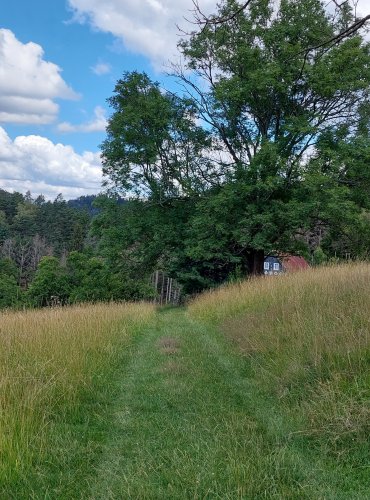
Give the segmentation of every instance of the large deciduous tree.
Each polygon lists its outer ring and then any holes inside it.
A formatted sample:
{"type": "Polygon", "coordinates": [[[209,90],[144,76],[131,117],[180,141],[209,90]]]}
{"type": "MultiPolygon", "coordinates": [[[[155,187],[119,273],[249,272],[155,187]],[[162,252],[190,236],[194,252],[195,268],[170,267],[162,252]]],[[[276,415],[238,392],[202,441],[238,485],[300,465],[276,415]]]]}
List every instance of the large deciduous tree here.
{"type": "MultiPolygon", "coordinates": [[[[227,193],[217,194],[235,213],[234,219],[229,221],[225,229],[230,248],[246,254],[251,270],[261,271],[264,252],[286,246],[299,229],[310,223],[313,192],[302,197],[302,188],[311,175],[309,159],[316,154],[316,146],[323,135],[335,134],[339,129],[349,137],[353,135],[364,105],[369,100],[370,68],[369,46],[358,35],[328,49],[321,41],[332,38],[343,19],[335,21],[328,16],[319,0],[298,1],[282,0],[276,12],[276,2],[262,0],[251,2],[248,8],[238,11],[236,1],[223,2],[219,14],[225,21],[219,25],[207,25],[182,43],[182,49],[187,58],[187,67],[192,73],[179,70],[178,75],[185,84],[189,94],[196,100],[200,115],[224,147],[229,159],[228,173],[229,181],[221,188],[227,193]],[[197,82],[207,82],[207,91],[197,82]]],[[[315,164],[315,174],[325,173],[331,178],[331,172],[318,172],[315,164]]],[[[204,239],[205,247],[209,247],[209,239],[204,239]]],[[[208,225],[215,223],[208,218],[208,225]]],[[[201,250],[197,242],[198,255],[201,250]]]]}
{"type": "Polygon", "coordinates": [[[162,91],[144,75],[127,73],[117,85],[110,103],[115,111],[108,125],[108,136],[102,147],[105,173],[118,187],[130,192],[135,191],[153,201],[170,203],[173,199],[194,197],[195,202],[184,231],[182,262],[197,262],[199,274],[204,273],[204,263],[221,281],[235,265],[250,272],[261,272],[264,254],[270,251],[294,249],[302,243],[302,234],[319,223],[340,231],[348,226],[348,221],[358,216],[360,206],[368,195],[359,185],[361,178],[368,178],[368,134],[370,74],[370,48],[358,32],[350,33],[330,44],[326,44],[353,23],[353,16],[347,8],[334,17],[327,14],[323,1],[271,0],[254,0],[245,5],[233,0],[225,0],[219,6],[214,18],[223,22],[206,22],[178,45],[185,59],[185,66],[174,68],[183,90],[181,98],[162,91]],[[349,159],[356,143],[361,144],[360,163],[349,159]]]}
{"type": "Polygon", "coordinates": [[[115,87],[114,95],[108,100],[114,111],[107,128],[107,138],[102,145],[104,175],[123,191],[145,196],[157,202],[161,202],[203,190],[212,182],[214,167],[202,154],[205,149],[210,146],[209,133],[196,124],[196,109],[192,101],[161,90],[158,83],[152,82],[146,74],[134,72],[125,74],[115,87]]]}

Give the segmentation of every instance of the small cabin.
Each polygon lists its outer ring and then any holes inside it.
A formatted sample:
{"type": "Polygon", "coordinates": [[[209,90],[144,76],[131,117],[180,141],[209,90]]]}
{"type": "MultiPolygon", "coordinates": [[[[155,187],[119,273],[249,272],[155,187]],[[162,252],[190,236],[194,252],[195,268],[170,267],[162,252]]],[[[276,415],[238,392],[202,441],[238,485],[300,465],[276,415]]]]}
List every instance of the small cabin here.
{"type": "Polygon", "coordinates": [[[276,256],[269,256],[265,258],[264,263],[264,274],[267,275],[276,275],[280,274],[284,272],[282,263],[280,258],[276,256]]]}
{"type": "Polygon", "coordinates": [[[277,256],[269,256],[265,258],[264,263],[264,275],[278,275],[287,272],[293,272],[309,268],[309,265],[303,257],[290,255],[281,255],[277,256]]]}

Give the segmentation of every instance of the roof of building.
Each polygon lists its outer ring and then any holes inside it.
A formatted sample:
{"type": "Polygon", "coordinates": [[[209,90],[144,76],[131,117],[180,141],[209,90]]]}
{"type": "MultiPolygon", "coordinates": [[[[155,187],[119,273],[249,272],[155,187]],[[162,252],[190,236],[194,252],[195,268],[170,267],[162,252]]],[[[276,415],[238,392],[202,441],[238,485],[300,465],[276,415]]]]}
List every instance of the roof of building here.
{"type": "Polygon", "coordinates": [[[290,272],[306,269],[310,267],[307,261],[302,257],[300,256],[286,255],[281,257],[282,262],[285,269],[290,272]]]}

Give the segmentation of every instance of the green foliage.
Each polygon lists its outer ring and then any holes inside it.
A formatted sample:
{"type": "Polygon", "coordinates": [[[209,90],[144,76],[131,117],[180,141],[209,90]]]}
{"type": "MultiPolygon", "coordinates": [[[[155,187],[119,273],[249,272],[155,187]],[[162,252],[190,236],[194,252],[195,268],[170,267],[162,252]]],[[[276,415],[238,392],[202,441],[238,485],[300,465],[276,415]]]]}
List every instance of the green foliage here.
{"type": "Polygon", "coordinates": [[[100,258],[87,256],[73,251],[68,258],[67,264],[71,289],[70,300],[73,302],[91,302],[109,300],[113,300],[116,285],[104,261],[100,258]]]}
{"type": "Polygon", "coordinates": [[[184,251],[185,230],[193,207],[193,199],[170,200],[163,204],[140,200],[132,200],[123,205],[119,205],[113,200],[102,199],[100,206],[102,211],[93,222],[93,234],[99,238],[99,252],[105,257],[112,272],[121,274],[131,283],[137,282],[142,283],[145,288],[149,282],[151,273],[158,268],[163,268],[173,272],[178,272],[182,262],[186,257],[184,251]]]}
{"type": "Polygon", "coordinates": [[[367,210],[362,210],[357,216],[352,218],[340,233],[333,228],[326,236],[323,241],[323,246],[329,255],[338,255],[353,259],[369,259],[370,255],[370,212],[367,210]]]}
{"type": "Polygon", "coordinates": [[[313,253],[313,264],[318,265],[320,265],[326,262],[327,261],[327,257],[321,247],[317,247],[313,253]]]}
{"type": "MultiPolygon", "coordinates": [[[[226,259],[261,249],[291,251],[296,234],[324,219],[327,227],[336,226],[338,231],[345,229],[344,218],[350,219],[355,213],[351,200],[358,202],[359,198],[350,187],[351,181],[360,184],[363,195],[365,186],[361,179],[370,167],[362,169],[358,160],[355,168],[350,166],[338,176],[339,164],[329,166],[320,155],[322,138],[345,133],[342,139],[356,147],[353,137],[353,126],[364,120],[370,77],[369,47],[357,36],[329,49],[318,46],[322,40],[330,39],[338,27],[325,13],[320,1],[298,2],[286,0],[280,3],[278,15],[274,12],[273,2],[252,2],[251,7],[232,17],[230,13],[235,12],[235,2],[224,2],[219,10],[220,18],[231,19],[218,26],[207,26],[181,45],[189,66],[199,77],[210,84],[207,92],[202,91],[199,109],[202,116],[206,115],[218,140],[223,142],[230,155],[229,179],[221,193],[216,190],[215,200],[208,201],[196,223],[210,254],[225,252],[226,259]],[[317,159],[316,163],[307,161],[309,157],[317,159]],[[320,185],[321,193],[312,184],[320,185]],[[313,148],[318,142],[320,151],[313,148]],[[212,236],[213,226],[217,235],[212,236]]],[[[190,78],[180,75],[185,84],[191,85],[190,78]]],[[[342,150],[339,157],[342,164],[347,159],[342,150]]],[[[366,157],[363,147],[356,157],[366,157]]],[[[196,248],[200,251],[198,238],[196,248]]]]}
{"type": "Polygon", "coordinates": [[[0,274],[10,276],[14,278],[17,278],[17,273],[18,275],[17,269],[14,263],[11,259],[7,258],[0,258],[0,274]]]}
{"type": "Polygon", "coordinates": [[[17,271],[16,267],[13,262],[9,259],[5,258],[0,258],[0,309],[8,307],[16,307],[20,301],[21,296],[21,292],[18,286],[17,281],[17,271]]]}
{"type": "Polygon", "coordinates": [[[209,144],[207,132],[195,124],[195,105],[191,100],[178,97],[171,93],[161,91],[158,83],[152,82],[145,73],[132,72],[124,74],[122,79],[117,82],[113,96],[108,100],[114,111],[107,128],[107,138],[102,145],[104,174],[123,192],[134,192],[148,196],[156,200],[161,200],[178,196],[184,193],[198,192],[206,182],[204,177],[210,175],[210,164],[202,159],[201,153],[209,144]]]}
{"type": "Polygon", "coordinates": [[[13,193],[9,193],[1,189],[0,190],[0,211],[5,212],[6,220],[9,224],[12,223],[13,219],[17,212],[17,208],[20,203],[24,202],[24,196],[17,192],[13,193]]]}
{"type": "Polygon", "coordinates": [[[33,280],[28,291],[28,295],[33,303],[38,306],[42,306],[65,303],[68,298],[70,290],[66,269],[61,266],[59,260],[55,257],[43,257],[40,262],[33,280]]]}
{"type": "Polygon", "coordinates": [[[70,251],[75,250],[83,251],[87,242],[87,233],[89,228],[90,218],[89,212],[85,209],[74,208],[66,203],[60,194],[53,202],[45,200],[41,195],[34,200],[29,192],[24,196],[18,193],[9,193],[0,190],[0,257],[5,256],[11,260],[16,269],[15,275],[18,284],[24,289],[28,287],[33,278],[41,257],[53,255],[62,258],[70,251]]]}
{"type": "Polygon", "coordinates": [[[18,193],[11,194],[0,190],[0,244],[6,239],[15,239],[30,240],[36,236],[44,240],[58,256],[66,250],[82,250],[87,233],[90,217],[88,211],[74,208],[66,203],[60,194],[53,202],[47,201],[41,196],[33,199],[30,193],[24,196],[18,193]]]}
{"type": "Polygon", "coordinates": [[[39,206],[36,215],[37,233],[49,243],[54,249],[55,255],[61,255],[64,251],[79,250],[83,248],[85,238],[87,234],[90,218],[87,212],[77,210],[69,206],[64,199],[60,196],[52,202],[45,202],[39,206]]]}
{"type": "Polygon", "coordinates": [[[3,273],[0,269],[0,309],[8,307],[15,307],[18,303],[20,292],[17,282],[14,276],[3,273]]]}
{"type": "MultiPolygon", "coordinates": [[[[0,212],[0,238],[2,227],[7,238],[0,242],[0,255],[10,255],[8,259],[0,259],[0,272],[12,277],[4,282],[4,304],[15,306],[14,295],[10,286],[14,277],[24,290],[29,288],[26,294],[21,294],[17,291],[19,297],[26,295],[27,305],[44,306],[56,303],[109,301],[114,300],[140,300],[153,297],[153,291],[149,283],[149,276],[147,271],[136,276],[135,269],[130,269],[128,262],[120,265],[119,249],[111,235],[104,232],[104,241],[107,246],[101,245],[101,252],[96,252],[96,236],[87,238],[91,213],[100,214],[101,208],[92,206],[89,213],[85,204],[91,203],[91,198],[76,201],[77,207],[66,203],[60,195],[54,202],[47,202],[40,196],[34,201],[29,193],[19,199],[9,223],[5,211],[0,212]],[[39,264],[43,256],[47,258],[39,264]]],[[[101,195],[100,202],[103,206],[111,205],[120,211],[124,201],[111,199],[101,195]]],[[[4,209],[14,195],[5,196],[4,209]]]]}
{"type": "MultiPolygon", "coordinates": [[[[102,147],[105,175],[118,191],[136,193],[142,197],[122,214],[120,222],[109,207],[99,221],[104,246],[119,266],[122,255],[129,267],[148,272],[156,268],[164,268],[183,283],[186,290],[192,292],[225,280],[236,272],[262,272],[263,255],[270,251],[303,252],[307,234],[323,227],[325,252],[332,256],[353,225],[365,225],[361,210],[369,207],[369,119],[370,47],[358,34],[327,47],[324,42],[333,38],[350,16],[350,9],[335,19],[327,15],[323,3],[318,0],[303,2],[282,0],[276,13],[275,1],[254,0],[248,8],[240,10],[237,2],[230,0],[220,3],[216,14],[223,22],[204,26],[179,44],[188,71],[177,70],[176,75],[183,85],[185,96],[177,97],[163,91],[144,74],[128,73],[117,83],[114,95],[109,101],[114,111],[108,127],[108,136],[102,147]],[[114,241],[113,248],[108,249],[107,241],[114,241]],[[185,213],[178,213],[181,205],[185,213]]],[[[360,244],[355,253],[364,254],[360,244]]]]}
{"type": "Polygon", "coordinates": [[[7,222],[6,215],[5,211],[1,210],[0,211],[0,244],[4,242],[4,241],[9,235],[9,226],[7,222]]]}
{"type": "Polygon", "coordinates": [[[17,212],[13,220],[12,230],[17,233],[22,235],[22,237],[28,237],[32,236],[36,233],[36,229],[37,221],[36,223],[37,210],[38,212],[37,206],[33,204],[29,201],[22,203],[17,206],[17,212]]]}
{"type": "Polygon", "coordinates": [[[131,279],[121,271],[110,269],[106,260],[101,257],[90,256],[75,251],[70,253],[67,260],[67,270],[70,289],[69,301],[74,302],[89,302],[119,300],[142,300],[153,296],[153,291],[149,285],[139,279],[131,279]]]}

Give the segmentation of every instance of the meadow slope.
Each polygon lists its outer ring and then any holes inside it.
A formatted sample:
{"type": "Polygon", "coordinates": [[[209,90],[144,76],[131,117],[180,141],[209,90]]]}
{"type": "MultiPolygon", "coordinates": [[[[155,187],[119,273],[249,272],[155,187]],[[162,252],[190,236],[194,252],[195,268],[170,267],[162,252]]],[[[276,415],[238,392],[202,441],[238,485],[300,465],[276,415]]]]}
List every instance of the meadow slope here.
{"type": "Polygon", "coordinates": [[[1,330],[2,342],[10,346],[2,352],[3,373],[0,400],[3,410],[2,424],[0,493],[7,498],[174,499],[205,499],[295,498],[356,499],[369,498],[368,475],[369,396],[370,266],[365,263],[331,268],[323,268],[276,278],[261,278],[223,287],[200,296],[186,308],[153,311],[150,306],[97,306],[84,315],[84,309],[38,312],[47,333],[29,336],[24,333],[42,329],[14,313],[2,317],[1,330]],[[90,315],[104,324],[90,348],[88,338],[95,330],[90,323],[80,335],[72,334],[72,323],[86,324],[90,315]],[[29,416],[30,400],[35,402],[36,415],[29,416]],[[23,382],[12,386],[15,373],[23,382]],[[71,324],[65,320],[68,314],[75,315],[71,324]],[[65,361],[70,356],[84,361],[65,361]]]}

